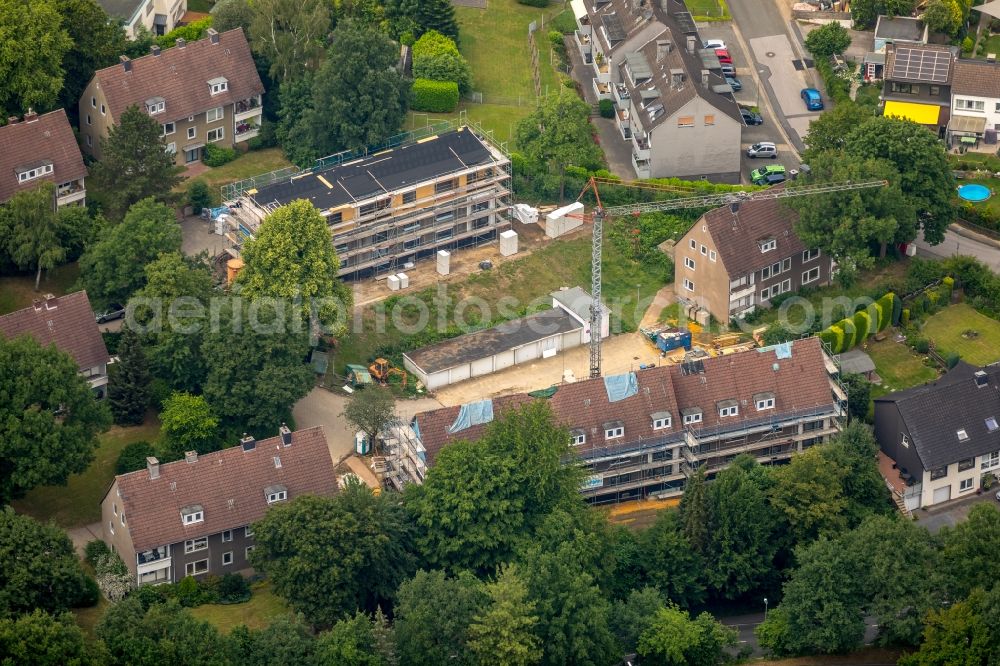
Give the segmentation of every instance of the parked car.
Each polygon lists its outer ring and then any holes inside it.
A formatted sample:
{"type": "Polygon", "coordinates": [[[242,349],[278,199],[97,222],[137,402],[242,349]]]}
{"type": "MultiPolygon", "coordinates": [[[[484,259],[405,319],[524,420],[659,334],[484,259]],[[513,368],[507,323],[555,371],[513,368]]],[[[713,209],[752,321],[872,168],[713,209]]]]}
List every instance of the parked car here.
{"type": "Polygon", "coordinates": [[[746,150],[747,157],[752,158],[777,158],[776,144],[772,142],[765,141],[763,142],[755,143],[746,150]]]}
{"type": "Polygon", "coordinates": [[[735,66],[730,63],[722,63],[721,66],[721,71],[723,76],[736,77],[736,71],[735,66]]]}
{"type": "Polygon", "coordinates": [[[725,76],[725,80],[730,86],[734,91],[738,91],[742,89],[742,83],[738,78],[730,76],[725,76]]]}
{"type": "Polygon", "coordinates": [[[114,320],[124,318],[126,313],[125,307],[117,303],[111,303],[105,310],[99,313],[95,313],[95,319],[98,324],[102,324],[114,320]]]}
{"type": "Polygon", "coordinates": [[[715,53],[719,60],[723,64],[733,64],[733,61],[727,49],[719,48],[715,49],[715,53]]]}
{"type": "Polygon", "coordinates": [[[782,182],[786,179],[786,172],[785,167],[779,164],[772,164],[756,169],[750,173],[750,181],[755,185],[770,185],[782,182]]]}
{"type": "Polygon", "coordinates": [[[725,43],[723,40],[715,39],[712,39],[703,41],[703,48],[708,49],[723,49],[727,48],[725,43]]]}
{"type": "Polygon", "coordinates": [[[763,120],[760,114],[741,107],[740,112],[743,120],[746,125],[762,125],[763,120]]]}
{"type": "Polygon", "coordinates": [[[800,94],[806,105],[807,109],[811,111],[822,110],[824,106],[820,92],[814,88],[804,88],[800,94]]]}

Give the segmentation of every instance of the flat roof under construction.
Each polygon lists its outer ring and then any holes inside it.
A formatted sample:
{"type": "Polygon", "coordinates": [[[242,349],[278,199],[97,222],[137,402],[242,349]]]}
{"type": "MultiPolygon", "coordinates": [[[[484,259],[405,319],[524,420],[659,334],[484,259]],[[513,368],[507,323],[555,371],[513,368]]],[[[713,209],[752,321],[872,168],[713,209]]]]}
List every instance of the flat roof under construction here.
{"type": "Polygon", "coordinates": [[[490,151],[473,132],[465,127],[423,139],[415,143],[390,149],[318,172],[309,172],[262,188],[252,196],[260,205],[274,202],[283,205],[299,199],[308,199],[318,209],[323,210],[371,198],[380,194],[399,190],[468,167],[489,164],[494,161],[490,151]]]}

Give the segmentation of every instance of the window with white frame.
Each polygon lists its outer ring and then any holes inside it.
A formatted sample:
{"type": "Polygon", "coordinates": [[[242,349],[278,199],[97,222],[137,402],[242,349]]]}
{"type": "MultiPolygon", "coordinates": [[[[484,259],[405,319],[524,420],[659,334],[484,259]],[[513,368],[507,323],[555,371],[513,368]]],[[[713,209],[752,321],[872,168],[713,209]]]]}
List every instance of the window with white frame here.
{"type": "Polygon", "coordinates": [[[197,128],[195,127],[190,127],[188,128],[187,129],[187,137],[188,139],[192,139],[196,138],[197,134],[197,128]]]}
{"type": "Polygon", "coordinates": [[[910,444],[910,440],[909,436],[905,433],[901,433],[901,445],[905,448],[909,448],[910,444]]]}
{"type": "Polygon", "coordinates": [[[92,119],[90,113],[86,114],[86,119],[87,125],[92,125],[92,119]]]}
{"type": "Polygon", "coordinates": [[[776,276],[781,273],[781,262],[775,262],[771,267],[771,272],[772,276],[776,276]]]}
{"type": "Polygon", "coordinates": [[[662,415],[653,419],[653,430],[660,430],[670,428],[672,420],[670,415],[662,415]]]}
{"type": "Polygon", "coordinates": [[[586,441],[586,435],[584,431],[580,430],[575,430],[571,432],[571,446],[578,446],[583,445],[586,441]]]}
{"type": "Polygon", "coordinates": [[[974,483],[974,478],[967,478],[969,479],[964,479],[960,481],[960,486],[959,488],[960,492],[966,492],[973,489],[974,483]]]}
{"type": "Polygon", "coordinates": [[[709,259],[713,262],[717,261],[717,254],[715,250],[710,250],[709,253],[709,259]]]}
{"type": "Polygon", "coordinates": [[[226,530],[222,532],[221,539],[222,542],[231,542],[233,539],[233,535],[232,530],[226,530]]]}
{"type": "Polygon", "coordinates": [[[964,429],[958,429],[956,432],[959,441],[965,441],[969,439],[969,437],[966,430],[964,429]]]}
{"type": "Polygon", "coordinates": [[[703,255],[707,256],[707,248],[704,244],[700,245],[700,253],[703,255]]]}
{"type": "Polygon", "coordinates": [[[222,565],[225,566],[231,565],[233,561],[233,551],[229,551],[222,554],[222,565]]]}
{"type": "Polygon", "coordinates": [[[981,468],[983,470],[991,469],[1000,465],[1000,451],[995,451],[982,455],[981,468]]]}
{"type": "Polygon", "coordinates": [[[801,284],[807,284],[815,281],[819,279],[820,273],[820,268],[818,267],[814,267],[807,271],[802,273],[802,279],[801,284]]]}
{"type": "Polygon", "coordinates": [[[768,266],[761,269],[761,280],[768,280],[771,276],[771,268],[772,267],[768,266]]]}
{"type": "Polygon", "coordinates": [[[106,115],[106,108],[105,104],[102,103],[100,107],[100,111],[101,115],[106,115]]]}
{"type": "Polygon", "coordinates": [[[118,515],[118,511],[116,503],[113,503],[113,513],[114,515],[118,515]]]}
{"type": "Polygon", "coordinates": [[[90,134],[86,135],[86,143],[88,147],[92,147],[93,144],[92,137],[90,134]]]}
{"type": "Polygon", "coordinates": [[[683,284],[684,288],[689,291],[694,291],[695,287],[694,283],[688,279],[684,277],[683,284]]]}
{"type": "Polygon", "coordinates": [[[969,457],[958,461],[958,471],[960,472],[969,470],[974,468],[975,462],[975,457],[969,457]]]}
{"type": "Polygon", "coordinates": [[[176,147],[176,143],[174,142],[170,142],[165,145],[165,152],[169,153],[170,154],[174,154],[177,152],[176,147]]]}
{"type": "Polygon", "coordinates": [[[276,490],[267,494],[267,503],[269,504],[285,500],[287,499],[287,490],[276,490]]]}
{"type": "Polygon", "coordinates": [[[185,572],[187,576],[192,576],[201,574],[207,572],[209,569],[208,560],[206,559],[186,563],[185,568],[185,572]]]}
{"type": "Polygon", "coordinates": [[[199,538],[192,539],[184,541],[184,549],[185,553],[191,553],[207,549],[208,547],[208,537],[201,537],[199,538]]]}
{"type": "Polygon", "coordinates": [[[18,181],[23,183],[45,175],[53,173],[53,164],[45,164],[34,168],[18,173],[18,181]]]}
{"type": "Polygon", "coordinates": [[[770,288],[763,288],[760,293],[760,300],[761,302],[769,300],[771,293],[770,288]]]}
{"type": "Polygon", "coordinates": [[[690,248],[693,250],[697,249],[697,243],[694,239],[690,239],[689,242],[690,248]]]}
{"type": "Polygon", "coordinates": [[[615,424],[613,425],[605,426],[605,439],[613,439],[620,438],[624,436],[624,429],[623,425],[619,424],[615,424]]]}
{"type": "Polygon", "coordinates": [[[781,263],[781,271],[783,272],[787,271],[791,269],[791,258],[784,258],[781,263]]]}
{"type": "Polygon", "coordinates": [[[122,512],[120,516],[120,521],[122,526],[126,526],[126,518],[124,512],[122,512]]]}
{"type": "Polygon", "coordinates": [[[695,270],[696,266],[696,261],[688,257],[684,257],[684,263],[685,267],[691,270],[695,270]]]}
{"type": "Polygon", "coordinates": [[[220,120],[224,117],[224,111],[223,107],[218,107],[213,109],[209,109],[206,113],[206,122],[211,123],[220,120]]]}
{"type": "Polygon", "coordinates": [[[224,139],[224,128],[221,127],[208,130],[206,137],[207,142],[216,142],[220,141],[224,139]]]}
{"type": "Polygon", "coordinates": [[[684,414],[683,419],[685,425],[699,423],[702,421],[702,412],[698,411],[684,414]]]}
{"type": "Polygon", "coordinates": [[[959,98],[955,98],[955,108],[958,110],[975,111],[982,112],[985,108],[985,102],[982,100],[975,100],[959,98]]]}
{"type": "Polygon", "coordinates": [[[91,99],[91,104],[92,108],[97,108],[96,97],[92,96],[91,99]]]}
{"type": "Polygon", "coordinates": [[[775,400],[773,396],[766,397],[762,396],[756,399],[755,403],[757,411],[762,411],[766,410],[773,409],[775,404],[775,400]]]}
{"type": "MultiPolygon", "coordinates": [[[[777,293],[788,293],[791,289],[791,279],[785,279],[780,285],[780,291],[777,293]]],[[[775,295],[773,292],[771,296],[775,295]]]]}
{"type": "Polygon", "coordinates": [[[245,552],[245,558],[249,560],[251,552],[253,551],[255,547],[254,545],[251,545],[246,547],[245,552]]]}
{"type": "Polygon", "coordinates": [[[727,417],[734,416],[738,415],[738,405],[734,405],[720,406],[719,411],[720,417],[727,417]]]}
{"type": "Polygon", "coordinates": [[[814,260],[820,256],[820,249],[808,249],[803,251],[802,256],[802,262],[805,263],[814,260]]]}
{"type": "Polygon", "coordinates": [[[151,115],[155,115],[161,113],[165,110],[165,100],[158,100],[147,103],[147,112],[151,115]]]}
{"type": "Polygon", "coordinates": [[[245,537],[250,537],[254,534],[253,530],[251,526],[246,526],[245,529],[245,537]]]}
{"type": "Polygon", "coordinates": [[[169,135],[174,134],[176,130],[176,126],[175,122],[169,122],[161,124],[161,136],[165,136],[169,135]]]}
{"type": "Polygon", "coordinates": [[[198,523],[204,521],[204,513],[201,507],[184,508],[181,513],[183,524],[188,525],[198,523]]]}
{"type": "Polygon", "coordinates": [[[764,241],[760,242],[759,246],[762,253],[765,253],[776,249],[776,239],[769,239],[764,241]]]}
{"type": "Polygon", "coordinates": [[[114,524],[114,520],[112,519],[110,520],[109,521],[109,529],[111,534],[114,535],[115,533],[114,524]]]}
{"type": "Polygon", "coordinates": [[[220,78],[210,80],[209,82],[211,94],[215,95],[228,90],[228,81],[225,79],[220,77],[220,78]]]}

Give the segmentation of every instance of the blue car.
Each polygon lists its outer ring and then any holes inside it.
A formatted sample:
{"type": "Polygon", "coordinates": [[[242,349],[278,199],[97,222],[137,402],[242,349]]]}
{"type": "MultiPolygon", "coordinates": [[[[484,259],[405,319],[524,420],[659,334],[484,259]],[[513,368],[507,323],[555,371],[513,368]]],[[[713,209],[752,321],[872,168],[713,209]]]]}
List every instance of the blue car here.
{"type": "Polygon", "coordinates": [[[820,92],[813,88],[806,88],[801,91],[801,96],[805,103],[808,110],[813,111],[822,110],[824,106],[820,92]]]}

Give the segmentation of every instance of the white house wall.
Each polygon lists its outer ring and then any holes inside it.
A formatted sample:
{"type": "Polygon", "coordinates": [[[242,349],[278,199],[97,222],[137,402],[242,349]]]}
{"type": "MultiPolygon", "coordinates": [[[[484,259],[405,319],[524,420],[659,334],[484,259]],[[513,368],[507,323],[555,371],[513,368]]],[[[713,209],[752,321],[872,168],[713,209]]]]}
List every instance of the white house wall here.
{"type": "Polygon", "coordinates": [[[951,113],[952,117],[957,115],[981,118],[986,117],[986,129],[1000,129],[1000,109],[997,108],[1000,103],[1000,99],[963,94],[953,92],[952,96],[951,113]],[[974,102],[979,101],[983,102],[984,111],[975,111],[963,108],[963,109],[958,108],[956,101],[960,99],[974,102]]]}
{"type": "Polygon", "coordinates": [[[742,124],[699,96],[697,96],[653,129],[650,135],[650,168],[652,177],[677,177],[722,174],[739,174],[740,168],[742,124]],[[694,127],[678,127],[678,119],[682,116],[694,116],[694,127]],[[704,125],[705,116],[714,116],[714,125],[704,125]]]}

